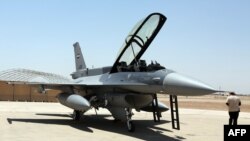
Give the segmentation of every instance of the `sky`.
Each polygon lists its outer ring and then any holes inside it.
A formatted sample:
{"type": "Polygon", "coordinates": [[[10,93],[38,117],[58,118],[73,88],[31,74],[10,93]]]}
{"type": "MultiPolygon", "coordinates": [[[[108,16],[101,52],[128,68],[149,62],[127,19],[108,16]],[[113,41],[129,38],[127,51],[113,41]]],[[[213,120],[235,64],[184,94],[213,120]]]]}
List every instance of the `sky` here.
{"type": "Polygon", "coordinates": [[[136,23],[151,13],[156,12],[164,14],[168,19],[162,29],[148,49],[142,57],[148,61],[155,60],[165,67],[176,71],[180,73],[202,81],[210,85],[214,88],[244,94],[250,94],[250,14],[250,0],[202,0],[163,0],[151,1],[140,0],[136,1],[132,0],[121,1],[109,0],[102,1],[98,0],[32,0],[0,0],[0,71],[15,68],[23,68],[58,74],[69,77],[71,73],[75,70],[73,51],[73,43],[78,42],[80,43],[86,63],[89,68],[93,68],[105,66],[111,66],[114,62],[118,52],[129,32],[136,23]]]}

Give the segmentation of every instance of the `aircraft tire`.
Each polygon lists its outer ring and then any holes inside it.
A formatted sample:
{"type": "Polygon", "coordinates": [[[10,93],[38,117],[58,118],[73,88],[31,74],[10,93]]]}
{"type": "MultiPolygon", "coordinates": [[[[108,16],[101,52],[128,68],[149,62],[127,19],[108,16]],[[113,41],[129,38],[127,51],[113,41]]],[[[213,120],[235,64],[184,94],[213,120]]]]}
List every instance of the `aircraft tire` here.
{"type": "Polygon", "coordinates": [[[129,132],[134,132],[135,130],[135,126],[133,122],[131,121],[127,121],[127,127],[129,132]]]}

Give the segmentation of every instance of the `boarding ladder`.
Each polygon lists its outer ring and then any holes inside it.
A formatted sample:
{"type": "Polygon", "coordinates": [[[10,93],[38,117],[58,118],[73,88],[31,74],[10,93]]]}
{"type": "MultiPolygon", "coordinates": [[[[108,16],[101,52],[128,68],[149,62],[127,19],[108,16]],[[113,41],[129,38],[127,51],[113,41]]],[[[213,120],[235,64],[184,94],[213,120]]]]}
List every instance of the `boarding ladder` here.
{"type": "Polygon", "coordinates": [[[170,102],[171,114],[172,124],[172,128],[175,129],[180,130],[179,115],[178,107],[178,103],[177,96],[175,95],[170,95],[170,102]]]}

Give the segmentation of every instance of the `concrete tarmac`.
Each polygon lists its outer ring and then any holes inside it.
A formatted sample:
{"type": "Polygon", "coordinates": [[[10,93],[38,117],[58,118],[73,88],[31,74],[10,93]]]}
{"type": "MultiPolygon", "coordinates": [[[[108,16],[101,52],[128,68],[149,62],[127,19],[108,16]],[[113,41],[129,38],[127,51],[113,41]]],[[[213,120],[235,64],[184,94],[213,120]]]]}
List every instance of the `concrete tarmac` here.
{"type": "MultiPolygon", "coordinates": [[[[72,121],[71,117],[72,110],[57,103],[13,102],[0,102],[0,141],[43,141],[47,140],[52,141],[81,141],[85,140],[90,141],[102,140],[103,141],[124,141],[133,140],[178,141],[182,140],[189,141],[223,141],[223,125],[228,123],[228,113],[225,111],[201,110],[185,109],[180,109],[180,124],[181,130],[172,129],[170,112],[165,112],[160,123],[153,122],[153,117],[152,113],[134,111],[133,121],[136,126],[135,132],[131,133],[127,131],[126,124],[122,122],[114,122],[112,117],[107,109],[100,109],[96,114],[94,110],[88,111],[80,121],[72,121]]],[[[250,124],[250,113],[241,112],[239,118],[239,124],[250,124]]]]}

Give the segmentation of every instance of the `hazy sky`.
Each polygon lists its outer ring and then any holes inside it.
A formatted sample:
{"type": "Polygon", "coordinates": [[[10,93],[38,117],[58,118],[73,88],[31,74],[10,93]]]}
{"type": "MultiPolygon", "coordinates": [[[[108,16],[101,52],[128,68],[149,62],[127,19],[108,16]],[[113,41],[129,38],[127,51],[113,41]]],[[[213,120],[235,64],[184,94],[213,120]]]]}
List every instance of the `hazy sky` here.
{"type": "Polygon", "coordinates": [[[107,0],[104,1],[98,0],[27,0],[0,0],[0,71],[13,68],[24,68],[60,74],[68,77],[75,70],[72,44],[78,40],[82,48],[86,63],[91,68],[112,65],[123,42],[126,36],[133,26],[141,19],[153,12],[159,12],[168,17],[167,21],[147,51],[143,56],[147,61],[156,60],[163,65],[170,69],[202,81],[218,89],[234,91],[238,93],[250,93],[250,0],[181,0],[159,0],[155,1],[143,0],[125,0],[127,1],[107,0]]]}

